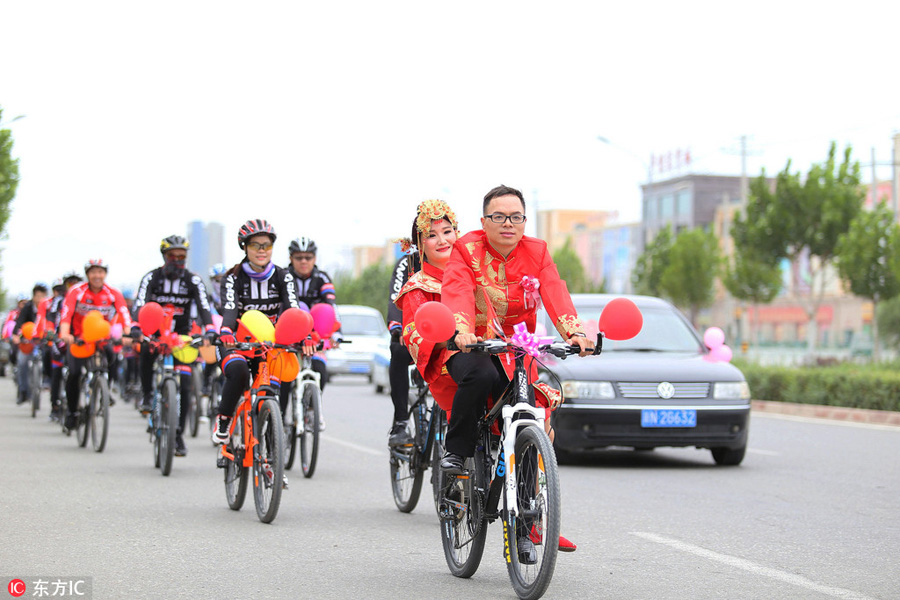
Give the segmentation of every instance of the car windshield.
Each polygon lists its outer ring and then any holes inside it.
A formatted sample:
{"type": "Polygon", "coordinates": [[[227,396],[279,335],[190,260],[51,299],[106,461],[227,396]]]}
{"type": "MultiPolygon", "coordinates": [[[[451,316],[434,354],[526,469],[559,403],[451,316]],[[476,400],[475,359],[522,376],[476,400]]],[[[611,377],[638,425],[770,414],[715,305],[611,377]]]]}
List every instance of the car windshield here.
{"type": "Polygon", "coordinates": [[[382,319],[377,315],[341,314],[341,330],[343,335],[373,335],[371,336],[382,335],[385,331],[385,326],[382,319]]]}
{"type": "MultiPolygon", "coordinates": [[[[602,351],[681,352],[701,352],[700,343],[688,325],[683,319],[668,307],[652,307],[640,309],[643,316],[643,326],[641,332],[631,340],[617,341],[604,339],[602,351]]],[[[579,316],[589,337],[596,339],[599,318],[603,307],[594,305],[589,306],[575,305],[579,316]]],[[[555,333],[555,328],[549,326],[549,319],[545,312],[543,318],[548,330],[555,333]]]]}

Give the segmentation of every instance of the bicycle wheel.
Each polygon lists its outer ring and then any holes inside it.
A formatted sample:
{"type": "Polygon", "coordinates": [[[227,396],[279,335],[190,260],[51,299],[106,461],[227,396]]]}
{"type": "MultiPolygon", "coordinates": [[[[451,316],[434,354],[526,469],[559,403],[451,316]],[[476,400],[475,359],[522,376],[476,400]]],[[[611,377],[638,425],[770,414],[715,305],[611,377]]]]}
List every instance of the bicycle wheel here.
{"type": "Polygon", "coordinates": [[[560,498],[558,469],[555,455],[548,437],[544,431],[534,425],[519,430],[515,445],[516,466],[515,473],[517,496],[516,516],[511,516],[506,492],[504,487],[504,540],[507,551],[507,566],[512,585],[520,599],[539,599],[545,592],[552,578],[557,558],[560,522],[560,498]],[[525,562],[519,556],[519,541],[529,539],[536,552],[525,562]]]}
{"type": "Polygon", "coordinates": [[[290,395],[290,400],[284,419],[285,424],[284,426],[286,451],[285,470],[290,470],[294,463],[298,447],[298,439],[297,416],[299,413],[298,408],[297,386],[294,385],[290,395]]]}
{"type": "Polygon", "coordinates": [[[163,476],[167,476],[171,473],[172,464],[174,460],[175,440],[178,422],[178,411],[179,401],[177,387],[173,378],[168,377],[163,380],[159,402],[160,406],[159,414],[160,419],[157,425],[157,432],[159,443],[159,467],[163,476]]]}
{"type": "Polygon", "coordinates": [[[315,471],[317,458],[319,438],[320,406],[320,389],[314,384],[303,385],[302,402],[302,417],[303,421],[300,436],[301,465],[304,477],[311,478],[315,471]]]}
{"type": "Polygon", "coordinates": [[[42,387],[43,369],[43,360],[39,357],[32,357],[31,374],[30,373],[31,385],[31,398],[32,418],[35,418],[40,408],[40,400],[42,387]]]}
{"type": "Polygon", "coordinates": [[[440,505],[441,527],[441,537],[446,561],[451,572],[455,577],[466,578],[471,577],[478,569],[483,554],[486,537],[487,521],[483,512],[484,499],[479,489],[484,489],[484,454],[476,450],[476,457],[466,459],[464,476],[443,476],[440,505]]]}
{"type": "Polygon", "coordinates": [[[76,439],[80,447],[85,447],[89,436],[89,415],[92,392],[92,387],[87,376],[82,378],[82,386],[80,398],[76,429],[76,439]]]}
{"type": "Polygon", "coordinates": [[[247,486],[248,473],[243,464],[244,451],[243,440],[244,426],[243,421],[245,413],[240,413],[235,417],[231,436],[226,449],[234,456],[234,460],[226,459],[224,479],[225,485],[226,499],[229,507],[236,511],[242,508],[245,498],[247,486]]]}
{"type": "Polygon", "coordinates": [[[254,498],[258,518],[265,523],[271,523],[277,514],[283,489],[284,467],[284,436],[283,424],[278,403],[275,399],[267,398],[262,402],[257,417],[256,430],[257,444],[254,450],[254,471],[253,476],[254,498]]]}
{"type": "Polygon", "coordinates": [[[423,400],[410,407],[407,422],[408,430],[415,443],[411,446],[391,448],[390,453],[390,472],[393,497],[397,507],[401,512],[408,513],[414,509],[419,499],[424,473],[424,462],[421,457],[424,450],[426,433],[420,425],[421,413],[427,409],[423,400]]]}
{"type": "Polygon", "coordinates": [[[190,431],[191,437],[197,437],[199,430],[199,426],[203,403],[201,394],[202,388],[202,367],[199,367],[195,364],[192,370],[191,389],[191,400],[189,403],[189,413],[187,421],[190,425],[190,431]]]}
{"type": "Polygon", "coordinates": [[[448,426],[446,412],[435,402],[432,407],[432,415],[431,419],[433,436],[431,465],[432,471],[431,478],[434,504],[437,513],[440,518],[441,478],[441,472],[440,465],[444,452],[444,440],[448,426]]]}
{"type": "Polygon", "coordinates": [[[93,449],[98,453],[104,451],[107,440],[109,423],[109,405],[110,393],[107,380],[102,376],[98,376],[94,378],[91,387],[92,389],[89,412],[89,420],[93,449]]]}

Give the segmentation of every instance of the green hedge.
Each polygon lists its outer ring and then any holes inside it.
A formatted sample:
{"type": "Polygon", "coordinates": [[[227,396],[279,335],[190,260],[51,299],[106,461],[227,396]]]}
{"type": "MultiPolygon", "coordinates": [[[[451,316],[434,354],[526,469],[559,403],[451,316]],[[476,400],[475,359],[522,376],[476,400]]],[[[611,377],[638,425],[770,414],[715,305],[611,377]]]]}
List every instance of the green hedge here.
{"type": "Polygon", "coordinates": [[[900,411],[900,365],[885,364],[876,366],[847,364],[824,367],[766,367],[744,362],[738,365],[747,379],[753,399],[881,410],[900,411]]]}

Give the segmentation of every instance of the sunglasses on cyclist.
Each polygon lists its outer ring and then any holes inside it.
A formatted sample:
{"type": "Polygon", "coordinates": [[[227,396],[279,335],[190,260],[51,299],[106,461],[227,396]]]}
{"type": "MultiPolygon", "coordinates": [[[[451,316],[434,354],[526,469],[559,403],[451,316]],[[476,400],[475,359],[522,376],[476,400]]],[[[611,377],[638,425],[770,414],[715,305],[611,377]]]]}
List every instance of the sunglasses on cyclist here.
{"type": "Polygon", "coordinates": [[[247,246],[250,250],[257,251],[261,250],[262,251],[268,251],[272,249],[274,244],[270,242],[264,243],[252,242],[248,242],[247,246]]]}

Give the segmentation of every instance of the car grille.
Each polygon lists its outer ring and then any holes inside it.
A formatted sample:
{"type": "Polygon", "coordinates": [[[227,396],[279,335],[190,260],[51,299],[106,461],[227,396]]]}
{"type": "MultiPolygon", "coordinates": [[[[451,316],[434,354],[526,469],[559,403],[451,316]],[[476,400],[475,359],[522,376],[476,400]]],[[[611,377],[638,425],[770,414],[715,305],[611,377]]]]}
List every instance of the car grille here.
{"type": "MultiPolygon", "coordinates": [[[[620,395],[625,398],[660,398],[657,389],[659,382],[619,382],[617,385],[620,395]]],[[[697,398],[704,398],[708,397],[710,384],[706,382],[690,383],[672,383],[675,389],[675,393],[672,399],[697,398]]]]}

